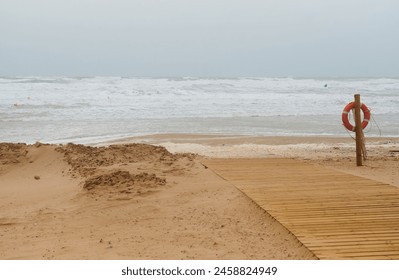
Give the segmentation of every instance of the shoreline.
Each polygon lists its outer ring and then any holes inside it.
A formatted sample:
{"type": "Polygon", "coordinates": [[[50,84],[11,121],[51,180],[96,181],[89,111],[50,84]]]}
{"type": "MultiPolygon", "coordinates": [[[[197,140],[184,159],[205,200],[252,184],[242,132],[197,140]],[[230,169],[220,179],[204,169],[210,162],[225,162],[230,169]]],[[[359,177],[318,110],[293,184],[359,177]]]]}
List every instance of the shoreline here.
{"type": "MultiPolygon", "coordinates": [[[[257,144],[280,145],[309,143],[307,144],[319,144],[324,143],[328,144],[343,143],[354,143],[354,139],[349,136],[341,136],[308,135],[300,136],[295,135],[283,136],[261,136],[243,135],[207,134],[179,133],[171,133],[163,134],[152,134],[122,138],[113,140],[109,140],[91,144],[90,145],[104,146],[105,145],[130,143],[134,142],[139,143],[146,143],[153,144],[165,142],[182,143],[192,143],[213,145],[228,144],[240,144],[244,143],[257,144]]],[[[379,137],[374,136],[370,137],[366,137],[366,141],[372,143],[383,143],[390,142],[399,143],[399,136],[385,137],[379,137]]]]}

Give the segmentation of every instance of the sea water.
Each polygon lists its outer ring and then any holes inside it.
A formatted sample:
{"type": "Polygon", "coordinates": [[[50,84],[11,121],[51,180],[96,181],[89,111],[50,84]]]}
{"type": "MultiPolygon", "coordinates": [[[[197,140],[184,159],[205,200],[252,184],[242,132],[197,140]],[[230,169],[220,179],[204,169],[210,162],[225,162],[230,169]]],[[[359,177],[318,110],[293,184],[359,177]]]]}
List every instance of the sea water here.
{"type": "Polygon", "coordinates": [[[53,143],[93,143],[133,136],[163,133],[189,133],[262,136],[283,135],[303,136],[310,135],[343,136],[348,134],[341,122],[341,113],[346,104],[352,101],[355,93],[360,93],[362,101],[371,109],[372,119],[365,131],[368,136],[399,136],[399,79],[374,78],[350,79],[246,78],[145,78],[111,77],[1,77],[0,82],[0,142],[23,142],[32,143],[37,141],[53,143]]]}

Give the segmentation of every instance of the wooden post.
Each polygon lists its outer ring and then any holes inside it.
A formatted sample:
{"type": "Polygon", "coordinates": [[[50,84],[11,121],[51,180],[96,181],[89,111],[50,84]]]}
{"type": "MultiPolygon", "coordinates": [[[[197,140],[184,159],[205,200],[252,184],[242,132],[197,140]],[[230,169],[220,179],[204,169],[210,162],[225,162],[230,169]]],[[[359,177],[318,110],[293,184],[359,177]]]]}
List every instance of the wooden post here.
{"type": "Polygon", "coordinates": [[[360,98],[360,94],[356,94],[354,95],[355,101],[355,111],[354,115],[355,119],[355,123],[356,143],[356,160],[357,166],[362,166],[362,138],[363,136],[361,122],[361,116],[360,109],[361,105],[360,98]]]}

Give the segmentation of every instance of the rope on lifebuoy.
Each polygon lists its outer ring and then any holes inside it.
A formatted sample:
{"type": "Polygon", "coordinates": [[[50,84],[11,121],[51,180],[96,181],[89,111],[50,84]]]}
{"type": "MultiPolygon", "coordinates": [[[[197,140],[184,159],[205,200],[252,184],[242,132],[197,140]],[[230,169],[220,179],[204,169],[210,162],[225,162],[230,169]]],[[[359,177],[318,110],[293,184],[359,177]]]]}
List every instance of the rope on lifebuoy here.
{"type": "MultiPolygon", "coordinates": [[[[352,125],[349,121],[348,115],[351,110],[354,109],[355,105],[355,102],[349,102],[345,107],[342,113],[342,120],[343,124],[347,130],[355,132],[355,126],[352,125]]],[[[370,120],[371,115],[370,111],[367,106],[363,103],[362,103],[360,108],[363,111],[364,117],[363,121],[361,125],[363,129],[367,126],[370,120]]]]}

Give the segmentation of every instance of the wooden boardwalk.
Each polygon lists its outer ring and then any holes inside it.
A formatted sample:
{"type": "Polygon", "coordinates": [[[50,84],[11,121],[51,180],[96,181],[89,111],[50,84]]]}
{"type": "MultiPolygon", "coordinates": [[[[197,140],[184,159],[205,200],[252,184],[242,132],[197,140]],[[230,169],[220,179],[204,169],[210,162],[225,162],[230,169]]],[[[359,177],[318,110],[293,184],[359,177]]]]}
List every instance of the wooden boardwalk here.
{"type": "Polygon", "coordinates": [[[399,188],[386,184],[298,161],[287,159],[208,159],[201,162],[234,185],[269,213],[290,231],[308,248],[320,259],[399,259],[399,188]]]}

